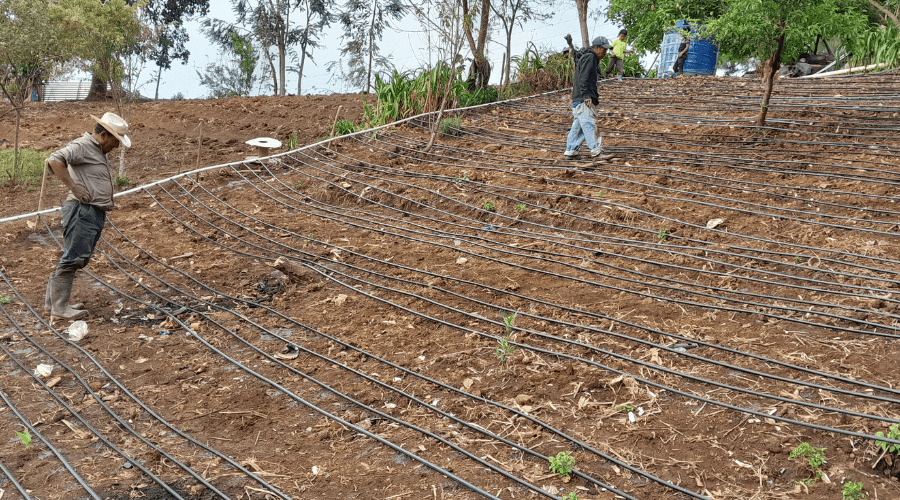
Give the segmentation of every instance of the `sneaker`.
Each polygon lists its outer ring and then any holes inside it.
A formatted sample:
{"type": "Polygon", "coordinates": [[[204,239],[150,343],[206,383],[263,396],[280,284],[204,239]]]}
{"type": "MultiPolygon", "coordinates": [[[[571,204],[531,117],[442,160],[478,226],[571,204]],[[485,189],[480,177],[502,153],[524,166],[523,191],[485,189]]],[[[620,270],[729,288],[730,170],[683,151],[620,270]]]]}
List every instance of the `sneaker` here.
{"type": "Polygon", "coordinates": [[[571,150],[567,150],[562,154],[567,158],[573,158],[577,156],[578,155],[577,151],[571,150]]]}
{"type": "Polygon", "coordinates": [[[601,155],[605,152],[604,151],[602,147],[598,147],[591,150],[591,157],[596,157],[601,155]]]}

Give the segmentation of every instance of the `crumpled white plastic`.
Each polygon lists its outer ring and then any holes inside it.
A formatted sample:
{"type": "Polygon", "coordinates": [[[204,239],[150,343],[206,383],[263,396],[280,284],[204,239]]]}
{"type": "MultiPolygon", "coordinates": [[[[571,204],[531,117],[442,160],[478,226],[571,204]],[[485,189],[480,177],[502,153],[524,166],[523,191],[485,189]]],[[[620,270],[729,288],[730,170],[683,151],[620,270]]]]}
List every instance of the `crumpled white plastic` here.
{"type": "Polygon", "coordinates": [[[77,342],[84,338],[88,331],[88,327],[86,321],[79,320],[72,323],[67,330],[68,334],[70,340],[77,342]]]}
{"type": "Polygon", "coordinates": [[[53,369],[53,365],[47,364],[38,364],[34,372],[36,376],[46,377],[50,375],[53,369]]]}

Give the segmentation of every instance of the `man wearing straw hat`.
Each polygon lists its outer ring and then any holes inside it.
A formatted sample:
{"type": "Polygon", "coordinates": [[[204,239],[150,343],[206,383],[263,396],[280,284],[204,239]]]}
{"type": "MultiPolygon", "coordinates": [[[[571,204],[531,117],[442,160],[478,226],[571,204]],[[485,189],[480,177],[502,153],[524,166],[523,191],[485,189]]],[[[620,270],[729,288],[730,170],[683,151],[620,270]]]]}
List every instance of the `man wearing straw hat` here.
{"type": "Polygon", "coordinates": [[[105,223],[107,211],[114,208],[113,196],[115,185],[107,154],[118,146],[130,147],[131,142],[127,134],[129,125],[119,115],[107,112],[100,118],[90,116],[96,122],[93,133],[87,133],[71,142],[63,148],[50,154],[45,163],[70,191],[61,208],[64,243],[63,253],[54,272],[50,275],[45,300],[45,309],[50,311],[51,321],[55,318],[73,320],[86,316],[88,312],[78,304],[69,304],[75,272],[87,265],[93,253],[105,223]]]}

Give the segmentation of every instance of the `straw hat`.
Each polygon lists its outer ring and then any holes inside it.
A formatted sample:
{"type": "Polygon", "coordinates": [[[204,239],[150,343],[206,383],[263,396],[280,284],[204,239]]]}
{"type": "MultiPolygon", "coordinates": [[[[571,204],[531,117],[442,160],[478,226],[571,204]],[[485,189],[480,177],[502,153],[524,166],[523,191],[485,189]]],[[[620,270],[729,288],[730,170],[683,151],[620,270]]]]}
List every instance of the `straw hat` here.
{"type": "Polygon", "coordinates": [[[123,146],[127,148],[131,146],[131,139],[126,135],[128,131],[128,124],[123,118],[111,112],[107,112],[100,118],[90,114],[91,118],[101,125],[110,133],[120,141],[123,146]]]}

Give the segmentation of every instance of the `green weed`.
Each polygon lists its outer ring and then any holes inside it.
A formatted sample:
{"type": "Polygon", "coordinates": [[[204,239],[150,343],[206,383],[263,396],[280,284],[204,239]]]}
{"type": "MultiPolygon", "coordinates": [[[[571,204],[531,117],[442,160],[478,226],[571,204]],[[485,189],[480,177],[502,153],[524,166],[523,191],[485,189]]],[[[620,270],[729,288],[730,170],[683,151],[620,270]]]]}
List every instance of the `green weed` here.
{"type": "Polygon", "coordinates": [[[575,459],[568,450],[567,451],[559,452],[556,456],[548,456],[550,470],[562,477],[568,476],[572,471],[575,464],[575,459]]]}
{"type": "Polygon", "coordinates": [[[132,183],[127,176],[123,175],[116,175],[115,180],[115,185],[118,187],[127,187],[131,185],[132,185],[132,183]]]}
{"type": "Polygon", "coordinates": [[[0,304],[1,304],[5,305],[10,303],[10,301],[11,301],[9,297],[5,295],[1,295],[3,296],[0,296],[0,304]]]}
{"type": "Polygon", "coordinates": [[[666,242],[667,239],[669,235],[669,233],[668,229],[659,229],[657,235],[659,242],[666,242]]]}
{"type": "Polygon", "coordinates": [[[340,136],[350,134],[357,130],[355,124],[351,121],[346,119],[342,119],[337,121],[335,125],[334,132],[335,136],[340,136]]]}
{"type": "Polygon", "coordinates": [[[863,492],[863,485],[859,482],[847,481],[849,482],[844,483],[842,490],[842,496],[843,500],[868,500],[868,495],[863,492]]]}
{"type": "Polygon", "coordinates": [[[440,132],[447,135],[461,135],[461,118],[457,117],[451,117],[441,121],[439,127],[440,132]]]}
{"type": "Polygon", "coordinates": [[[496,211],[496,207],[493,201],[492,200],[488,200],[487,202],[486,200],[482,208],[487,211],[491,212],[495,212],[496,211]]]}
{"type": "Polygon", "coordinates": [[[525,213],[527,210],[527,209],[526,205],[522,204],[516,204],[515,207],[514,207],[517,212],[521,213],[525,213]]]}
{"type": "Polygon", "coordinates": [[[579,500],[576,492],[572,491],[561,497],[562,500],[579,500]]]}
{"type": "MultiPolygon", "coordinates": [[[[881,431],[876,432],[875,435],[879,437],[886,437],[895,440],[900,440],[900,424],[892,424],[889,428],[887,435],[886,435],[881,431]]],[[[883,451],[891,453],[900,454],[900,445],[888,443],[884,441],[876,440],[875,444],[880,447],[883,451]]]]}
{"type": "Polygon", "coordinates": [[[27,429],[23,432],[20,432],[16,431],[16,433],[19,438],[26,448],[29,447],[32,441],[32,437],[29,431],[27,429]]]}
{"type": "Polygon", "coordinates": [[[12,180],[17,183],[39,183],[42,177],[45,161],[49,156],[50,152],[44,152],[33,149],[19,149],[17,160],[15,157],[15,149],[2,149],[0,152],[0,177],[12,180]]]}
{"type": "Polygon", "coordinates": [[[621,405],[616,407],[616,409],[626,413],[631,412],[635,409],[633,406],[629,405],[621,405]]]}
{"type": "Polygon", "coordinates": [[[826,459],[824,452],[825,448],[814,447],[804,441],[789,453],[789,459],[800,459],[806,461],[808,469],[814,474],[815,477],[798,481],[807,486],[809,486],[822,476],[823,472],[819,468],[825,463],[826,459]]]}
{"type": "Polygon", "coordinates": [[[457,183],[459,183],[463,181],[469,181],[469,178],[464,174],[460,177],[453,178],[452,182],[457,183]]]}
{"type": "Polygon", "coordinates": [[[298,144],[298,138],[296,134],[291,134],[293,135],[290,135],[286,142],[287,147],[290,151],[296,148],[298,144]]]}

